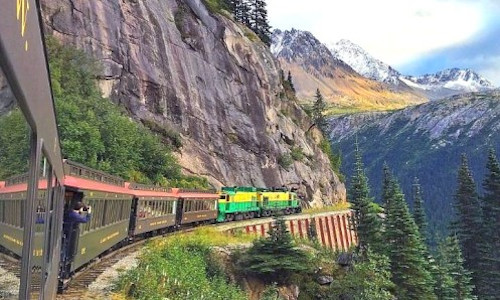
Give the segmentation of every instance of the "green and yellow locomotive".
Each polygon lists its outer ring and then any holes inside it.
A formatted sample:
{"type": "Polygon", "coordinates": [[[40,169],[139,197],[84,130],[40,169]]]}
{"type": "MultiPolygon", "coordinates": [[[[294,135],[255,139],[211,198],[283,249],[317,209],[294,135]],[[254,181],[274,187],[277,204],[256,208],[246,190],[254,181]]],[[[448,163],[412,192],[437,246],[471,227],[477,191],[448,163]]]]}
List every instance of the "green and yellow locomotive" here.
{"type": "Polygon", "coordinates": [[[218,205],[218,213],[217,222],[231,221],[236,220],[250,219],[256,217],[268,217],[278,212],[288,214],[301,212],[300,199],[294,190],[289,190],[285,187],[267,189],[263,188],[249,187],[223,187],[221,190],[218,205]]]}

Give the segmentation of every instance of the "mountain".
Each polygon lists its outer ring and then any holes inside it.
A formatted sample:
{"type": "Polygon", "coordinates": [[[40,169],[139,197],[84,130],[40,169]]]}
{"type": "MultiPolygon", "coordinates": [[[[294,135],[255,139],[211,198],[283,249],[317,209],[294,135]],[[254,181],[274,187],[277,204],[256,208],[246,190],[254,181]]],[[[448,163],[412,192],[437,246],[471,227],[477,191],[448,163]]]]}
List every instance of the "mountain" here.
{"type": "Polygon", "coordinates": [[[184,174],[202,176],[215,186],[246,185],[268,187],[285,185],[298,187],[309,202],[304,205],[320,206],[328,203],[345,201],[345,186],[331,169],[328,157],[319,147],[322,136],[318,130],[309,131],[310,119],[295,101],[280,98],[283,88],[278,65],[268,48],[249,29],[227,17],[213,12],[217,10],[216,4],[207,9],[201,0],[95,1],[41,0],[42,16],[46,34],[52,35],[64,44],[75,46],[89,54],[103,66],[96,75],[103,94],[119,105],[134,119],[144,124],[166,140],[180,136],[181,144],[177,156],[184,174]],[[294,160],[291,157],[292,148],[300,150],[303,156],[294,160]],[[283,158],[288,158],[286,166],[283,158]]]}
{"type": "Polygon", "coordinates": [[[318,87],[326,100],[334,107],[343,109],[380,110],[401,108],[426,101],[422,96],[412,92],[412,88],[396,89],[386,84],[364,77],[359,74],[343,61],[335,57],[330,50],[309,32],[294,29],[285,31],[277,30],[273,31],[271,51],[279,61],[284,72],[290,71],[292,73],[293,81],[299,99],[306,103],[311,103],[318,87]]]}
{"type": "Polygon", "coordinates": [[[358,73],[365,77],[378,81],[394,85],[400,85],[401,83],[399,77],[402,75],[397,71],[387,64],[373,57],[362,48],[356,44],[346,39],[342,39],[336,43],[329,46],[330,51],[335,58],[341,60],[347,64],[358,73]]]}
{"type": "Polygon", "coordinates": [[[329,135],[333,148],[340,149],[343,155],[343,170],[349,179],[353,165],[355,140],[358,139],[374,195],[380,201],[383,165],[386,161],[400,181],[409,201],[411,196],[411,182],[415,176],[419,177],[423,189],[427,212],[434,231],[444,228],[451,215],[451,204],[455,190],[457,173],[461,153],[466,153],[474,176],[479,187],[484,174],[488,147],[494,147],[500,154],[500,92],[487,92],[453,96],[453,97],[435,101],[393,112],[373,112],[333,117],[329,119],[330,128],[329,135]]]}
{"type": "Polygon", "coordinates": [[[408,85],[421,90],[432,99],[436,99],[454,95],[458,93],[475,92],[481,92],[495,89],[492,83],[472,70],[468,69],[463,69],[453,68],[451,69],[447,69],[434,74],[428,74],[421,76],[402,76],[401,79],[403,81],[408,85]]]}
{"type": "Polygon", "coordinates": [[[409,76],[403,75],[389,65],[377,59],[372,56],[360,46],[348,40],[343,39],[329,46],[332,54],[336,59],[341,60],[347,64],[354,70],[363,76],[381,82],[386,83],[394,87],[411,87],[415,92],[424,96],[432,100],[440,99],[454,95],[472,92],[488,91],[495,89],[492,83],[480,75],[469,69],[460,69],[456,68],[444,70],[433,74],[428,74],[421,76],[409,76]]]}

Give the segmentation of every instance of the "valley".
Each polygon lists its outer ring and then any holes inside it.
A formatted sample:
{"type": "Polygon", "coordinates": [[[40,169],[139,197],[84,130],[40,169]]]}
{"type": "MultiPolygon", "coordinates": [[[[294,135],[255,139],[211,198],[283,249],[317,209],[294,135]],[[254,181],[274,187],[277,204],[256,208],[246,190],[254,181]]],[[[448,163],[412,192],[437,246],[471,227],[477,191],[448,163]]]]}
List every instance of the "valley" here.
{"type": "Polygon", "coordinates": [[[408,201],[411,201],[411,190],[414,177],[419,178],[422,189],[431,231],[435,233],[446,231],[446,225],[452,216],[452,204],[457,182],[457,172],[462,152],[467,155],[478,188],[485,173],[486,160],[489,147],[500,152],[500,92],[495,92],[462,95],[427,103],[393,112],[373,112],[329,117],[329,136],[333,147],[340,150],[344,158],[342,170],[349,178],[352,173],[355,144],[357,139],[366,165],[366,169],[376,201],[380,202],[382,190],[383,164],[387,163],[401,183],[408,201]]]}

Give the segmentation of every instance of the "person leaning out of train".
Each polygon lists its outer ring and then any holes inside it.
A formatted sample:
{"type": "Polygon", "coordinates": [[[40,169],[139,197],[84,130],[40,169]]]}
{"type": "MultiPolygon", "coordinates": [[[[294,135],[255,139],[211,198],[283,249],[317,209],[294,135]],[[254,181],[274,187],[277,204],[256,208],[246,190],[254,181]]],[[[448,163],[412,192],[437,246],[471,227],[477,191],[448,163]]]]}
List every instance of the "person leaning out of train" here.
{"type": "Polygon", "coordinates": [[[75,203],[73,210],[69,211],[67,218],[64,222],[73,223],[87,223],[90,219],[92,210],[90,206],[87,206],[80,201],[75,203]]]}

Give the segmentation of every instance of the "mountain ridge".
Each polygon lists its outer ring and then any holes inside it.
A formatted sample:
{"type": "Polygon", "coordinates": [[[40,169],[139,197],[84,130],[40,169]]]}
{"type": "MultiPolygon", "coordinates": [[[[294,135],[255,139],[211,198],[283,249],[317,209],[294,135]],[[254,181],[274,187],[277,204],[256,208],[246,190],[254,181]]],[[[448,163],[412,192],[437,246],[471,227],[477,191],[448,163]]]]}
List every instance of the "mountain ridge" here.
{"type": "Polygon", "coordinates": [[[275,30],[273,33],[271,50],[273,54],[280,62],[282,69],[292,73],[294,85],[297,91],[297,96],[305,103],[312,103],[316,90],[319,89],[326,100],[332,107],[371,110],[398,109],[410,105],[421,103],[425,101],[420,95],[409,92],[410,88],[405,89],[394,89],[386,84],[361,76],[351,67],[343,61],[333,56],[329,49],[309,32],[294,29],[287,31],[275,30]]]}
{"type": "Polygon", "coordinates": [[[491,82],[477,73],[470,69],[451,68],[434,73],[420,76],[404,75],[388,64],[374,57],[360,46],[347,39],[343,39],[327,46],[317,39],[311,32],[293,29],[284,31],[277,29],[273,32],[271,51],[275,57],[282,60],[282,68],[302,73],[301,69],[313,77],[300,73],[299,79],[308,82],[304,84],[298,83],[298,93],[300,97],[312,98],[317,86],[320,90],[334,105],[348,107],[356,107],[362,110],[376,110],[387,109],[397,109],[431,100],[431,101],[463,93],[489,91],[495,89],[491,82]],[[371,80],[382,84],[374,84],[371,80]]]}
{"type": "Polygon", "coordinates": [[[398,87],[402,84],[412,88],[428,97],[431,100],[443,98],[462,93],[487,91],[495,88],[491,82],[476,72],[468,68],[450,68],[433,73],[418,76],[404,75],[386,63],[374,57],[361,47],[349,40],[343,39],[329,46],[329,48],[335,57],[342,60],[360,74],[366,77],[398,87]]]}
{"type": "Polygon", "coordinates": [[[343,153],[343,172],[348,177],[351,173],[351,167],[354,162],[354,144],[357,139],[361,150],[374,195],[380,202],[383,171],[382,166],[387,163],[401,183],[406,195],[411,195],[411,185],[414,177],[418,177],[422,185],[427,212],[432,227],[443,229],[452,214],[452,204],[456,183],[456,179],[461,153],[467,153],[472,172],[479,186],[484,174],[488,149],[492,147],[498,152],[500,148],[500,91],[487,92],[458,95],[391,112],[370,112],[330,117],[329,122],[329,137],[333,148],[338,149],[343,153]]]}

